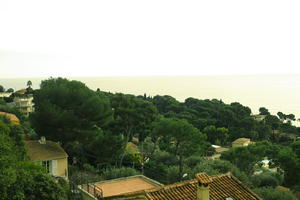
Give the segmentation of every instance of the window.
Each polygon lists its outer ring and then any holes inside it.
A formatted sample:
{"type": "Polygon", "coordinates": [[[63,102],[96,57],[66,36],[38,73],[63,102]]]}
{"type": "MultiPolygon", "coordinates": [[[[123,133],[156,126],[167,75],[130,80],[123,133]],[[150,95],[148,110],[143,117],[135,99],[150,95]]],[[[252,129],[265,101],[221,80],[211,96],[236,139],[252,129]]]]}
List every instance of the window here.
{"type": "Polygon", "coordinates": [[[48,174],[49,173],[51,172],[51,161],[49,160],[45,161],[42,161],[42,164],[45,168],[48,174]]]}

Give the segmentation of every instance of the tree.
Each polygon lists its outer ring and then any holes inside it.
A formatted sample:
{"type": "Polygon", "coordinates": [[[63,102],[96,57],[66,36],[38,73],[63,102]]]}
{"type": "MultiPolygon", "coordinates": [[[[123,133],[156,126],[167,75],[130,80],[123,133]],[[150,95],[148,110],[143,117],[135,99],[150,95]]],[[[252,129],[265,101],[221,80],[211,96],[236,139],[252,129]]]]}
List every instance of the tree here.
{"type": "Polygon", "coordinates": [[[26,200],[24,199],[38,200],[42,199],[49,200],[67,200],[68,196],[69,188],[64,188],[62,184],[64,181],[58,181],[54,178],[47,174],[42,167],[32,163],[28,162],[19,162],[17,166],[17,180],[9,189],[9,199],[15,200],[19,199],[26,200]]]}
{"type": "Polygon", "coordinates": [[[140,142],[143,142],[145,138],[149,135],[152,123],[157,117],[157,110],[155,106],[150,102],[136,97],[132,95],[125,95],[120,93],[111,96],[111,103],[114,110],[114,115],[113,113],[114,121],[111,123],[110,128],[113,132],[122,134],[124,138],[122,148],[124,151],[120,158],[119,165],[121,167],[125,153],[125,149],[128,143],[132,138],[134,136],[138,137],[140,142]]]}
{"type": "Polygon", "coordinates": [[[52,78],[47,80],[42,81],[40,89],[34,94],[35,112],[32,116],[31,119],[32,124],[38,135],[45,136],[50,139],[64,143],[79,140],[83,141],[92,137],[97,130],[95,127],[104,128],[112,119],[112,111],[108,99],[99,96],[94,92],[88,88],[83,83],[76,81],[70,81],[66,79],[59,78],[55,79],[52,78]]]}
{"type": "Polygon", "coordinates": [[[228,129],[223,127],[221,128],[216,128],[216,127],[211,125],[204,128],[203,133],[205,133],[207,136],[208,141],[212,143],[213,144],[222,145],[226,143],[229,135],[228,129]]]}
{"type": "Polygon", "coordinates": [[[251,181],[254,186],[257,187],[275,187],[281,185],[283,181],[283,176],[277,173],[271,172],[262,172],[264,173],[254,175],[251,177],[251,181]]]}
{"type": "MultiPolygon", "coordinates": [[[[101,150],[96,150],[100,147],[95,145],[95,143],[102,144],[101,140],[109,138],[117,140],[117,137],[109,136],[110,132],[105,131],[113,119],[112,116],[113,112],[108,98],[91,90],[82,83],[78,81],[71,81],[61,78],[50,78],[50,79],[42,81],[40,88],[34,94],[35,111],[31,116],[31,121],[34,129],[39,136],[44,136],[48,139],[56,141],[60,141],[67,151],[70,157],[82,155],[78,157],[96,161],[92,156],[98,156],[97,162],[100,158],[105,158],[103,161],[109,156],[105,155],[95,155],[96,152],[107,152],[113,159],[114,153],[119,153],[118,149],[112,149],[108,153],[106,148],[112,148],[106,145],[103,145],[101,150]],[[88,151],[93,152],[92,154],[86,152],[88,151]]],[[[113,147],[117,148],[117,144],[113,147]]],[[[118,141],[111,141],[114,143],[118,141]]]]}
{"type": "Polygon", "coordinates": [[[267,117],[266,115],[265,122],[267,124],[274,130],[278,129],[280,125],[280,120],[278,119],[279,118],[273,115],[268,115],[267,117]]]}
{"type": "Polygon", "coordinates": [[[131,176],[141,174],[138,171],[132,168],[124,167],[120,167],[122,168],[108,168],[103,171],[102,176],[104,180],[114,179],[118,178],[131,176]]]}
{"type": "MultiPolygon", "coordinates": [[[[2,125],[2,130],[0,130],[0,153],[1,151],[0,158],[0,195],[2,199],[8,200],[9,198],[9,190],[12,185],[17,181],[17,174],[16,172],[17,158],[13,144],[12,140],[9,137],[3,130],[5,125],[3,123],[2,125]]],[[[8,130],[8,127],[6,127],[6,130],[8,130]]]]}
{"type": "Polygon", "coordinates": [[[286,115],[285,114],[281,112],[277,112],[277,116],[278,116],[280,120],[285,120],[286,119],[286,115]]]}
{"type": "Polygon", "coordinates": [[[178,164],[179,172],[178,176],[181,177],[183,170],[183,158],[198,153],[200,154],[204,152],[206,141],[205,135],[200,132],[194,126],[190,124],[185,120],[178,119],[174,118],[163,118],[155,125],[153,133],[154,137],[159,138],[159,144],[161,149],[169,152],[174,155],[178,158],[178,164]]]}
{"type": "Polygon", "coordinates": [[[233,148],[228,151],[222,153],[221,158],[222,159],[230,161],[232,163],[237,166],[240,170],[245,172],[248,174],[252,174],[254,165],[261,159],[260,157],[251,153],[247,147],[236,147],[238,148],[233,148]]]}
{"type": "Polygon", "coordinates": [[[268,111],[269,110],[264,107],[260,107],[259,110],[260,113],[258,114],[263,115],[270,115],[270,112],[268,111]]]}
{"type": "Polygon", "coordinates": [[[257,188],[253,191],[265,200],[297,200],[297,199],[291,192],[280,190],[270,187],[263,187],[261,188],[257,188]]]}
{"type": "Polygon", "coordinates": [[[294,114],[288,114],[286,117],[288,120],[295,121],[296,119],[294,114]]]}
{"type": "Polygon", "coordinates": [[[297,155],[296,152],[294,152],[292,148],[288,147],[284,146],[286,147],[281,147],[276,156],[274,156],[274,161],[284,172],[284,184],[288,186],[291,186],[299,184],[300,174],[299,175],[300,165],[300,159],[297,155]]]}
{"type": "Polygon", "coordinates": [[[170,96],[166,95],[162,96],[158,95],[154,97],[153,98],[153,102],[156,106],[159,112],[163,114],[170,112],[172,112],[177,113],[181,111],[180,103],[174,98],[170,96]]]}
{"type": "Polygon", "coordinates": [[[12,88],[10,88],[5,91],[11,93],[14,92],[14,89],[12,88]]]}
{"type": "Polygon", "coordinates": [[[3,86],[1,84],[0,86],[0,92],[4,92],[5,90],[3,86]]]}
{"type": "Polygon", "coordinates": [[[256,164],[264,158],[266,157],[273,158],[277,153],[278,149],[273,145],[267,141],[264,141],[260,142],[255,143],[257,144],[250,145],[246,147],[240,147],[232,148],[228,151],[222,153],[221,158],[222,159],[227,160],[234,164],[235,165],[242,171],[243,171],[248,174],[253,174],[253,170],[255,165],[256,164]]]}
{"type": "Polygon", "coordinates": [[[30,89],[32,85],[32,84],[31,80],[29,80],[27,81],[27,85],[30,89]]]}
{"type": "Polygon", "coordinates": [[[143,141],[147,136],[151,127],[152,122],[157,118],[158,113],[156,107],[150,102],[136,97],[132,95],[126,95],[119,93],[111,97],[111,103],[114,110],[114,121],[112,125],[115,131],[122,133],[125,136],[130,138],[134,135],[138,137],[140,141],[143,141]]]}

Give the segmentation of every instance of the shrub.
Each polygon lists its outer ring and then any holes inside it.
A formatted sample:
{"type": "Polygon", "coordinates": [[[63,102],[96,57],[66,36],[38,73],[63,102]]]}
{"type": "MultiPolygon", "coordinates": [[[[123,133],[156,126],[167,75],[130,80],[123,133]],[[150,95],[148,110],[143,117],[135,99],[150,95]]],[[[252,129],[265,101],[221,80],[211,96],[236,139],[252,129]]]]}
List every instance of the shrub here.
{"type": "Polygon", "coordinates": [[[131,176],[140,174],[141,173],[132,168],[124,167],[120,167],[122,168],[108,168],[103,171],[102,176],[104,180],[106,180],[118,178],[131,176]]]}
{"type": "Polygon", "coordinates": [[[265,200],[297,200],[297,198],[290,192],[276,189],[269,187],[264,187],[260,188],[257,188],[253,191],[265,200]]]}

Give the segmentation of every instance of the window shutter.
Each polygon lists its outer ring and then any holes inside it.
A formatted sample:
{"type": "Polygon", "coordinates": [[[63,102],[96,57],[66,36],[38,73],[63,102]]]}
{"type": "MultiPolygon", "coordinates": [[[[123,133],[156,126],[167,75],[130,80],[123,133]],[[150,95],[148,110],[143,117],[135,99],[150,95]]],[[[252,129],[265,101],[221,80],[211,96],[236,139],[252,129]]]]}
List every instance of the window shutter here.
{"type": "Polygon", "coordinates": [[[57,176],[57,160],[52,160],[52,164],[51,162],[52,165],[51,170],[52,168],[51,173],[51,174],[55,176],[56,174],[57,176]]]}

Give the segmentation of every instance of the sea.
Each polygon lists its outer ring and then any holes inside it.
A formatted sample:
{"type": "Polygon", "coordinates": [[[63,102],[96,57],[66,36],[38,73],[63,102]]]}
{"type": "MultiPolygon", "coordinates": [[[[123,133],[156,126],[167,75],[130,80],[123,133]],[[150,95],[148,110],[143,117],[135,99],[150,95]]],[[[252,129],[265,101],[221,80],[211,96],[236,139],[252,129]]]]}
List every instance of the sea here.
{"type": "MultiPolygon", "coordinates": [[[[141,95],[153,96],[158,95],[168,95],[172,96],[181,102],[190,97],[201,99],[219,99],[226,103],[238,102],[251,108],[253,114],[258,114],[259,107],[266,107],[273,115],[280,111],[286,114],[294,114],[298,120],[300,117],[300,74],[298,75],[238,75],[216,76],[154,76],[124,77],[65,77],[71,80],[77,80],[83,82],[90,88],[94,90],[98,88],[102,91],[115,93],[119,92],[128,94],[141,95]]],[[[0,78],[0,84],[6,88],[12,88],[15,90],[25,88],[28,80],[31,80],[33,89],[39,88],[41,81],[49,78],[14,78],[6,79],[0,78]]],[[[293,125],[300,126],[300,122],[296,121],[293,125]]]]}

